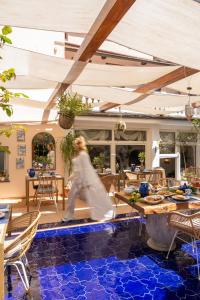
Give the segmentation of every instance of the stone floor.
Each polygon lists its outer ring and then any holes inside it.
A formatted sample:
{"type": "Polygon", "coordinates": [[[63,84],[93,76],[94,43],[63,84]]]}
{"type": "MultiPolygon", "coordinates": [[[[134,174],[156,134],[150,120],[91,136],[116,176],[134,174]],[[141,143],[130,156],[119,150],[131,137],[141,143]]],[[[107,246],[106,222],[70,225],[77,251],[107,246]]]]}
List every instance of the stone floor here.
{"type": "MultiPolygon", "coordinates": [[[[165,259],[165,253],[152,250],[146,245],[147,235],[143,224],[142,236],[139,236],[139,225],[140,219],[130,219],[127,220],[70,227],[51,229],[46,229],[37,233],[31,248],[28,254],[28,258],[30,263],[32,276],[31,283],[32,299],[37,300],[59,300],[63,299],[74,300],[116,300],[121,299],[132,300],[195,300],[200,299],[200,282],[196,278],[196,273],[195,262],[190,246],[183,245],[179,245],[175,252],[171,254],[169,260],[165,259]]],[[[8,286],[10,286],[5,299],[27,299],[24,293],[24,289],[20,280],[14,271],[12,271],[8,286]]]]}

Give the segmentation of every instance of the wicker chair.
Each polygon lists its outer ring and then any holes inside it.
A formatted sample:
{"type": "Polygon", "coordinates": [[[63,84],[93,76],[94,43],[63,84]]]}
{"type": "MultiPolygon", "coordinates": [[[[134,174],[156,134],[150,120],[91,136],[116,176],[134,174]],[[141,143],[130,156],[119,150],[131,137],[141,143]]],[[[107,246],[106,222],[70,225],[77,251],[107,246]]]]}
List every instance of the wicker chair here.
{"type": "Polygon", "coordinates": [[[169,250],[166,257],[168,260],[168,257],[172,248],[175,238],[178,238],[183,241],[187,243],[184,239],[179,236],[178,235],[182,233],[186,234],[191,237],[192,242],[193,252],[195,249],[196,253],[197,264],[198,276],[199,281],[200,279],[200,271],[198,255],[198,246],[196,241],[200,239],[200,212],[199,212],[189,215],[177,212],[172,212],[169,216],[168,222],[169,226],[174,228],[175,229],[175,233],[172,239],[169,250]]]}
{"type": "Polygon", "coordinates": [[[28,227],[32,224],[35,219],[37,219],[38,215],[38,211],[32,211],[34,212],[29,212],[15,218],[10,220],[8,224],[7,231],[8,236],[11,236],[12,233],[22,229],[24,229],[28,227]]]}
{"type": "Polygon", "coordinates": [[[58,205],[57,207],[58,199],[58,181],[56,177],[54,176],[45,176],[41,174],[41,175],[38,176],[38,182],[39,182],[36,195],[36,199],[38,200],[38,210],[40,210],[41,203],[43,200],[47,200],[46,197],[47,197],[51,200],[53,200],[56,208],[56,212],[58,213],[58,205]]]}
{"type": "MultiPolygon", "coordinates": [[[[15,266],[24,286],[26,291],[29,292],[30,288],[29,281],[27,275],[26,268],[27,262],[26,253],[30,247],[33,239],[36,233],[39,219],[40,217],[40,212],[36,211],[35,213],[35,211],[28,214],[25,214],[26,218],[24,218],[24,225],[28,224],[30,221],[30,225],[21,233],[14,239],[5,244],[4,251],[4,266],[5,270],[8,266],[15,266]],[[33,221],[31,222],[31,218],[33,221]],[[21,266],[21,270],[20,272],[20,268],[21,266]]],[[[16,225],[17,229],[19,224],[18,221],[13,220],[12,229],[16,229],[13,226],[15,223],[16,225]]]]}

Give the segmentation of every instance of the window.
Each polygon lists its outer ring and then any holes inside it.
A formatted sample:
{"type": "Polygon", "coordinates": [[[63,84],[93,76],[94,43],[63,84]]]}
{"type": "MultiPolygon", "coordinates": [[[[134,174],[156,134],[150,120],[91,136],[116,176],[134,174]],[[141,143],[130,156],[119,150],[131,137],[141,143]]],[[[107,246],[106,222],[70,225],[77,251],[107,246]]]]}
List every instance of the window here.
{"type": "Polygon", "coordinates": [[[160,153],[163,154],[175,153],[175,132],[160,132],[160,137],[161,141],[159,145],[160,149],[160,153]]]}
{"type": "Polygon", "coordinates": [[[177,144],[180,148],[181,160],[181,168],[184,169],[188,168],[189,167],[195,167],[196,165],[196,148],[197,138],[197,134],[193,132],[179,132],[177,136],[177,144]]]}
{"type": "Polygon", "coordinates": [[[140,162],[138,158],[138,154],[141,152],[145,152],[145,146],[143,145],[117,145],[116,148],[116,170],[120,169],[122,170],[126,169],[130,169],[132,163],[133,164],[140,165],[140,162]]]}
{"type": "Polygon", "coordinates": [[[8,168],[8,154],[9,156],[8,152],[4,151],[1,151],[0,149],[0,181],[8,181],[9,177],[8,168]]]}
{"type": "MultiPolygon", "coordinates": [[[[103,167],[106,168],[110,168],[110,146],[108,145],[87,145],[87,146],[92,164],[95,157],[103,156],[103,162],[104,160],[103,167]]],[[[96,167],[95,165],[94,167],[96,167]]]]}
{"type": "Polygon", "coordinates": [[[100,141],[102,140],[107,141],[111,141],[112,137],[112,131],[110,130],[101,130],[93,129],[89,129],[87,130],[76,130],[75,133],[78,136],[82,135],[81,136],[85,137],[86,140],[100,141]]]}
{"type": "Polygon", "coordinates": [[[115,140],[120,141],[146,141],[146,131],[134,131],[128,130],[124,132],[119,131],[115,131],[114,133],[115,137],[115,140]]]}
{"type": "Polygon", "coordinates": [[[187,145],[183,145],[185,146],[180,146],[181,160],[181,168],[184,169],[191,167],[195,167],[196,165],[196,147],[194,144],[193,146],[187,145]]]}

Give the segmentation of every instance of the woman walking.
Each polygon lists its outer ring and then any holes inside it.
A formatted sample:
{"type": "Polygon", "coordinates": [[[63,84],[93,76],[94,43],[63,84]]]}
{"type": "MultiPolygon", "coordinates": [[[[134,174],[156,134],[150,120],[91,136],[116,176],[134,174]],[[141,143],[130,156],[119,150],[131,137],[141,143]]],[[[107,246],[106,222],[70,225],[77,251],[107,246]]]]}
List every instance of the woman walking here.
{"type": "Polygon", "coordinates": [[[115,215],[112,204],[111,200],[91,163],[89,156],[87,152],[86,143],[84,137],[79,137],[75,139],[75,147],[78,154],[76,158],[73,159],[73,173],[71,177],[72,181],[72,186],[69,194],[68,201],[68,206],[63,221],[71,221],[74,217],[74,211],[76,198],[77,198],[81,195],[90,207],[91,209],[91,218],[94,220],[107,220],[112,219],[115,215]]]}

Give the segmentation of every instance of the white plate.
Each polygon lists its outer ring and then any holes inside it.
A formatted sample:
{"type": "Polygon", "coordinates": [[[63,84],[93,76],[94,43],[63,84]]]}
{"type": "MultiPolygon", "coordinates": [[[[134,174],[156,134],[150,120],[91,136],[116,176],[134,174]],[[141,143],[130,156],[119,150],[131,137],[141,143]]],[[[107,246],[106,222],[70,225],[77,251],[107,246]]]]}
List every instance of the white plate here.
{"type": "Polygon", "coordinates": [[[173,198],[173,199],[177,201],[186,201],[190,199],[190,197],[189,196],[179,195],[175,195],[171,197],[173,198]],[[181,196],[185,198],[181,199],[177,198],[178,197],[181,196]]]}
{"type": "Polygon", "coordinates": [[[164,196],[158,195],[153,195],[145,197],[144,198],[144,202],[150,204],[154,205],[157,204],[161,203],[164,199],[164,196]],[[149,199],[153,199],[152,198],[156,200],[151,200],[149,199]]]}
{"type": "Polygon", "coordinates": [[[5,217],[5,213],[0,211],[0,219],[4,218],[5,217]]]}

